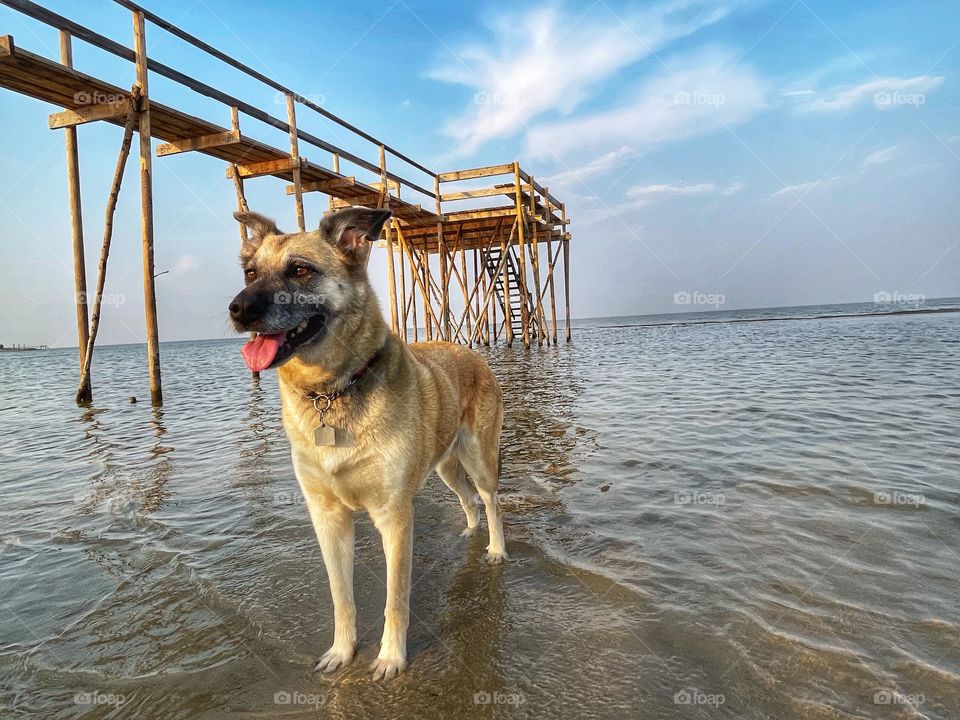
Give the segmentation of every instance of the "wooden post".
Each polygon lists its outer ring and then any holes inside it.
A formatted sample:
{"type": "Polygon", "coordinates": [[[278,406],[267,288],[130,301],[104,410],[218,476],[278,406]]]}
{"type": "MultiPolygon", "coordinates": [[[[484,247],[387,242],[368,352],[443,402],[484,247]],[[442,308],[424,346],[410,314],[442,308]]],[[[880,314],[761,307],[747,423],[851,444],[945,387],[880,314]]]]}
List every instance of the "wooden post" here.
{"type": "Polygon", "coordinates": [[[526,262],[525,257],[526,251],[522,196],[522,192],[520,183],[519,164],[516,160],[513,164],[514,168],[515,190],[516,197],[515,201],[518,223],[519,254],[518,283],[521,299],[520,303],[522,339],[525,347],[530,348],[529,325],[529,299],[526,287],[526,262]]]}
{"type": "Polygon", "coordinates": [[[163,404],[160,365],[154,262],[154,233],[150,104],[148,88],[148,61],[146,47],[144,14],[136,10],[133,14],[134,44],[137,82],[142,94],[139,118],[140,183],[142,221],[141,225],[142,255],[148,362],[150,381],[151,401],[155,407],[163,404]]]}
{"type": "Polygon", "coordinates": [[[473,346],[473,341],[471,332],[472,326],[471,317],[472,305],[469,298],[468,285],[468,271],[466,257],[466,253],[462,232],[458,234],[458,241],[461,264],[461,275],[460,279],[464,302],[464,314],[466,318],[466,328],[469,346],[473,346]]]}
{"type": "Polygon", "coordinates": [[[452,341],[449,317],[449,280],[447,266],[447,254],[444,240],[443,219],[441,207],[441,199],[439,175],[434,175],[434,188],[436,199],[435,206],[438,219],[438,247],[441,290],[440,296],[441,310],[440,320],[441,326],[437,329],[442,340],[452,341]]]}
{"type": "Polygon", "coordinates": [[[551,319],[551,333],[553,345],[557,345],[557,320],[555,290],[554,275],[555,260],[554,262],[552,239],[548,239],[547,247],[548,257],[548,273],[547,280],[550,297],[551,319]]]}
{"type": "MultiPolygon", "coordinates": [[[[402,309],[401,326],[401,336],[405,343],[408,341],[408,307],[405,274],[405,265],[402,248],[401,248],[399,266],[400,290],[400,300],[402,309]]],[[[401,246],[404,242],[404,239],[398,228],[398,242],[401,246]]]]}
{"type": "Polygon", "coordinates": [[[414,264],[412,252],[409,246],[406,246],[406,241],[404,238],[404,249],[407,254],[411,270],[411,279],[410,300],[411,314],[413,326],[413,332],[414,342],[419,342],[419,332],[416,305],[417,270],[414,264]]]}
{"type": "MultiPolygon", "coordinates": [[[[532,222],[533,234],[531,252],[531,262],[534,281],[534,295],[536,302],[532,309],[535,319],[534,327],[536,328],[538,346],[542,346],[546,335],[543,323],[544,314],[540,297],[540,275],[538,242],[539,238],[539,228],[535,217],[532,222]]],[[[536,215],[536,196],[534,176],[530,174],[530,203],[531,215],[536,215]]],[[[543,201],[548,206],[548,201],[544,196],[543,201]]]]}
{"type": "MultiPolygon", "coordinates": [[[[77,131],[75,126],[65,127],[66,157],[72,243],[74,266],[75,295],[79,364],[82,380],[88,337],[89,320],[88,311],[84,245],[78,151],[77,131]]],[[[69,68],[73,68],[71,35],[67,31],[60,30],[60,51],[62,64],[69,68]]],[[[86,395],[81,400],[85,403],[92,402],[92,389],[88,386],[86,395]]]]}
{"type": "MultiPolygon", "coordinates": [[[[512,311],[510,295],[509,278],[509,265],[503,262],[502,279],[502,283],[504,303],[503,311],[504,315],[504,333],[507,346],[511,348],[514,338],[514,332],[512,324],[512,311]]],[[[501,256],[505,257],[510,250],[513,234],[512,232],[509,242],[504,239],[501,232],[501,256]]],[[[515,227],[518,224],[515,220],[515,227]]]]}
{"type": "Polygon", "coordinates": [[[563,226],[562,235],[564,275],[565,312],[566,330],[566,341],[571,342],[570,305],[569,272],[569,239],[566,229],[566,213],[565,203],[561,205],[562,221],[563,226]]]}
{"type": "Polygon", "coordinates": [[[96,291],[94,298],[92,318],[87,345],[85,349],[80,382],[76,396],[77,405],[82,405],[90,402],[91,392],[91,366],[95,343],[99,327],[103,293],[105,284],[108,258],[112,239],[114,215],[132,140],[133,130],[137,117],[137,101],[136,93],[138,89],[135,85],[131,109],[125,124],[124,133],[112,183],[105,210],[104,232],[98,266],[98,273],[96,291]]]}
{"type": "Polygon", "coordinates": [[[423,296],[423,309],[425,320],[425,334],[428,341],[434,340],[432,318],[430,312],[430,306],[431,302],[429,296],[430,279],[429,256],[426,250],[420,250],[421,262],[421,271],[423,282],[421,289],[423,296]]]}
{"type": "Polygon", "coordinates": [[[295,163],[292,173],[297,220],[299,231],[305,232],[305,224],[301,176],[301,171],[299,165],[299,147],[296,123],[295,99],[293,93],[286,93],[286,101],[290,139],[291,157],[295,163]]]}
{"type": "MultiPolygon", "coordinates": [[[[395,265],[391,226],[392,226],[392,217],[385,225],[385,235],[388,253],[388,282],[390,309],[391,329],[396,335],[399,331],[396,290],[395,265]]],[[[386,168],[385,149],[384,144],[379,144],[379,159],[382,188],[382,194],[385,209],[390,209],[390,195],[386,168]]]]}
{"type": "MultiPolygon", "coordinates": [[[[233,167],[232,177],[237,198],[237,209],[241,212],[249,212],[249,207],[245,198],[244,181],[235,163],[233,167]]],[[[239,133],[239,116],[237,107],[231,106],[231,126],[234,131],[239,133]]],[[[238,223],[239,227],[240,240],[242,245],[248,241],[247,227],[242,223],[238,223]]],[[[258,381],[260,377],[259,371],[251,371],[251,378],[258,381]]],[[[258,333],[250,333],[250,339],[254,339],[258,333]]]]}

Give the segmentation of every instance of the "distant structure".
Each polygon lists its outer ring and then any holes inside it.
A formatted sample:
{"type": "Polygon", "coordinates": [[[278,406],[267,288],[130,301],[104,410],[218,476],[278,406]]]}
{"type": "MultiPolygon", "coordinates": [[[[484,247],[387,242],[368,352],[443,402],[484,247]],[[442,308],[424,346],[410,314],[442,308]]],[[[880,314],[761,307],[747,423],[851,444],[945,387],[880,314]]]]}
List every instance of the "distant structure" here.
{"type": "Polygon", "coordinates": [[[49,349],[47,345],[28,346],[21,344],[14,344],[10,346],[5,346],[5,344],[0,344],[0,352],[10,352],[29,351],[44,350],[49,349]]]}
{"type": "Polygon", "coordinates": [[[133,131],[139,135],[143,275],[151,398],[154,405],[162,404],[155,286],[151,140],[155,137],[166,142],[155,147],[157,158],[195,151],[227,162],[226,176],[236,187],[238,209],[246,209],[244,182],[264,175],[289,182],[285,191],[293,197],[299,229],[304,230],[303,194],[311,191],[327,194],[332,209],[354,205],[391,208],[393,216],[379,245],[388,249],[389,317],[393,331],[405,340],[442,339],[466,344],[522,341],[524,345],[557,343],[557,267],[562,261],[565,340],[571,339],[569,285],[569,222],[564,205],[516,163],[439,173],[431,170],[295,92],[243,64],[129,0],[113,0],[133,14],[133,50],[28,0],[0,0],[5,5],[60,31],[60,61],[54,61],[15,47],[13,36],[0,36],[0,86],[65,108],[49,117],[49,127],[65,129],[81,374],[78,402],[90,402],[89,369],[97,328],[114,211],[133,131]],[[97,120],[125,127],[113,188],[107,203],[107,221],[100,261],[97,293],[87,296],[76,127],[97,120]],[[286,119],[281,119],[147,56],[145,27],[147,22],[271,88],[286,104],[286,119]],[[230,126],[215,124],[153,101],[148,80],[152,72],[222,104],[230,126]],[[135,64],[137,84],[128,91],[72,68],[73,37],[135,64]],[[300,118],[328,122],[377,148],[378,162],[373,162],[298,128],[297,111],[311,111],[300,118]],[[241,133],[240,115],[286,133],[288,146],[279,149],[241,133]],[[329,166],[307,160],[300,151],[310,149],[329,156],[329,166]],[[415,182],[396,174],[394,163],[426,179],[415,182]],[[94,298],[92,325],[86,298],[94,298]]]}

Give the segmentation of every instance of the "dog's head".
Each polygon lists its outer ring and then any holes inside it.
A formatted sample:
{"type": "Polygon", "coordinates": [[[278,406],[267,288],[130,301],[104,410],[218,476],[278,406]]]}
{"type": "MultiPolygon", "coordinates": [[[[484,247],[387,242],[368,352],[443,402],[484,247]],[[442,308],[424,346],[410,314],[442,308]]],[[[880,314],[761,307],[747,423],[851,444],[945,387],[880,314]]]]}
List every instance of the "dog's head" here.
{"type": "Polygon", "coordinates": [[[324,342],[337,333],[338,326],[364,309],[372,292],[366,276],[366,262],[372,240],[376,240],[390,214],[389,210],[354,207],[327,214],[316,231],[283,234],[272,220],[256,213],[238,212],[234,217],[247,228],[247,236],[240,253],[246,286],[229,304],[230,319],[238,332],[254,332],[259,335],[244,346],[243,355],[251,370],[260,370],[278,366],[295,355],[314,361],[323,356],[324,342]]]}

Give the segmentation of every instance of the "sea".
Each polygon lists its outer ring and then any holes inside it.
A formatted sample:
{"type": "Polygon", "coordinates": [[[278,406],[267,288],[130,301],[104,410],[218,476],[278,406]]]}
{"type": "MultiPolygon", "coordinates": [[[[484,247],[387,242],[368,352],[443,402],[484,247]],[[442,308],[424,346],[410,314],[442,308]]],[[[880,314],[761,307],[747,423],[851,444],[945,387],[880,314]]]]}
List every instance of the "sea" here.
{"type": "Polygon", "coordinates": [[[327,677],[311,670],[332,639],[332,606],[321,554],[296,483],[280,418],[276,373],[252,379],[239,354],[241,339],[162,343],[164,407],[150,407],[143,345],[100,346],[93,360],[94,405],[76,407],[77,349],[0,353],[0,718],[188,718],[681,718],[753,719],[960,718],[960,297],[913,303],[873,303],[592,319],[575,322],[571,341],[548,346],[479,347],[505,390],[501,493],[509,560],[498,567],[484,563],[485,532],[462,538],[463,515],[455,496],[432,474],[417,499],[408,670],[388,683],[369,680],[383,622],[384,566],[379,538],[366,516],[358,515],[355,578],[360,649],[352,665],[327,677]]]}

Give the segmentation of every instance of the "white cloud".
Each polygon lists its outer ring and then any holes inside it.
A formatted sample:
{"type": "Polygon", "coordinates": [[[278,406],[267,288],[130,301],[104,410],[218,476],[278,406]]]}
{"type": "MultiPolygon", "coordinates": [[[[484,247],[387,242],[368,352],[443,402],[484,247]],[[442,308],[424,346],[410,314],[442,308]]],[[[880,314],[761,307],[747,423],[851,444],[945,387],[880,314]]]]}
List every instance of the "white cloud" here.
{"type": "Polygon", "coordinates": [[[890,77],[873,80],[855,86],[837,87],[814,94],[812,101],[799,103],[797,109],[804,112],[839,112],[869,102],[880,110],[902,107],[918,107],[926,102],[926,94],[940,86],[944,80],[943,76],[931,76],[925,75],[911,78],[890,77]]]}
{"type": "Polygon", "coordinates": [[[773,193],[770,198],[792,197],[800,200],[811,192],[833,186],[845,179],[845,176],[838,175],[813,181],[805,182],[787,186],[773,193]]]}
{"type": "Polygon", "coordinates": [[[708,133],[728,126],[742,123],[766,107],[765,92],[760,81],[745,63],[734,64],[737,57],[732,53],[713,49],[672,63],[634,91],[632,99],[617,107],[582,117],[545,123],[532,127],[527,136],[527,151],[536,156],[562,156],[575,151],[598,151],[615,144],[625,144],[638,148],[708,133]]]}
{"type": "Polygon", "coordinates": [[[629,146],[624,146],[617,150],[611,151],[583,164],[576,167],[549,177],[546,182],[549,187],[569,188],[590,179],[609,173],[626,161],[636,158],[638,153],[629,146]]]}
{"type": "Polygon", "coordinates": [[[613,206],[598,205],[586,214],[589,220],[596,221],[628,211],[644,208],[657,203],[684,197],[723,196],[731,196],[741,191],[744,186],[743,182],[736,182],[725,185],[719,185],[713,182],[705,182],[692,185],[655,184],[631,186],[625,193],[626,200],[613,206]]]}
{"type": "Polygon", "coordinates": [[[490,26],[493,36],[487,45],[475,44],[456,51],[456,61],[433,69],[430,74],[435,79],[465,86],[474,90],[473,102],[463,114],[448,124],[445,131],[459,141],[459,154],[469,154],[491,139],[514,136],[541,114],[552,111],[571,113],[599,83],[621,69],[663,49],[667,45],[723,18],[730,12],[736,0],[664,0],[650,7],[631,9],[627,15],[618,16],[601,4],[579,14],[568,8],[550,6],[501,15],[490,26]]]}
{"type": "Polygon", "coordinates": [[[174,274],[184,274],[200,268],[202,262],[199,257],[189,254],[183,254],[178,257],[172,269],[174,274]]]}
{"type": "Polygon", "coordinates": [[[897,144],[874,152],[866,157],[863,162],[864,166],[872,166],[884,164],[892,160],[898,153],[900,148],[897,144]]]}

